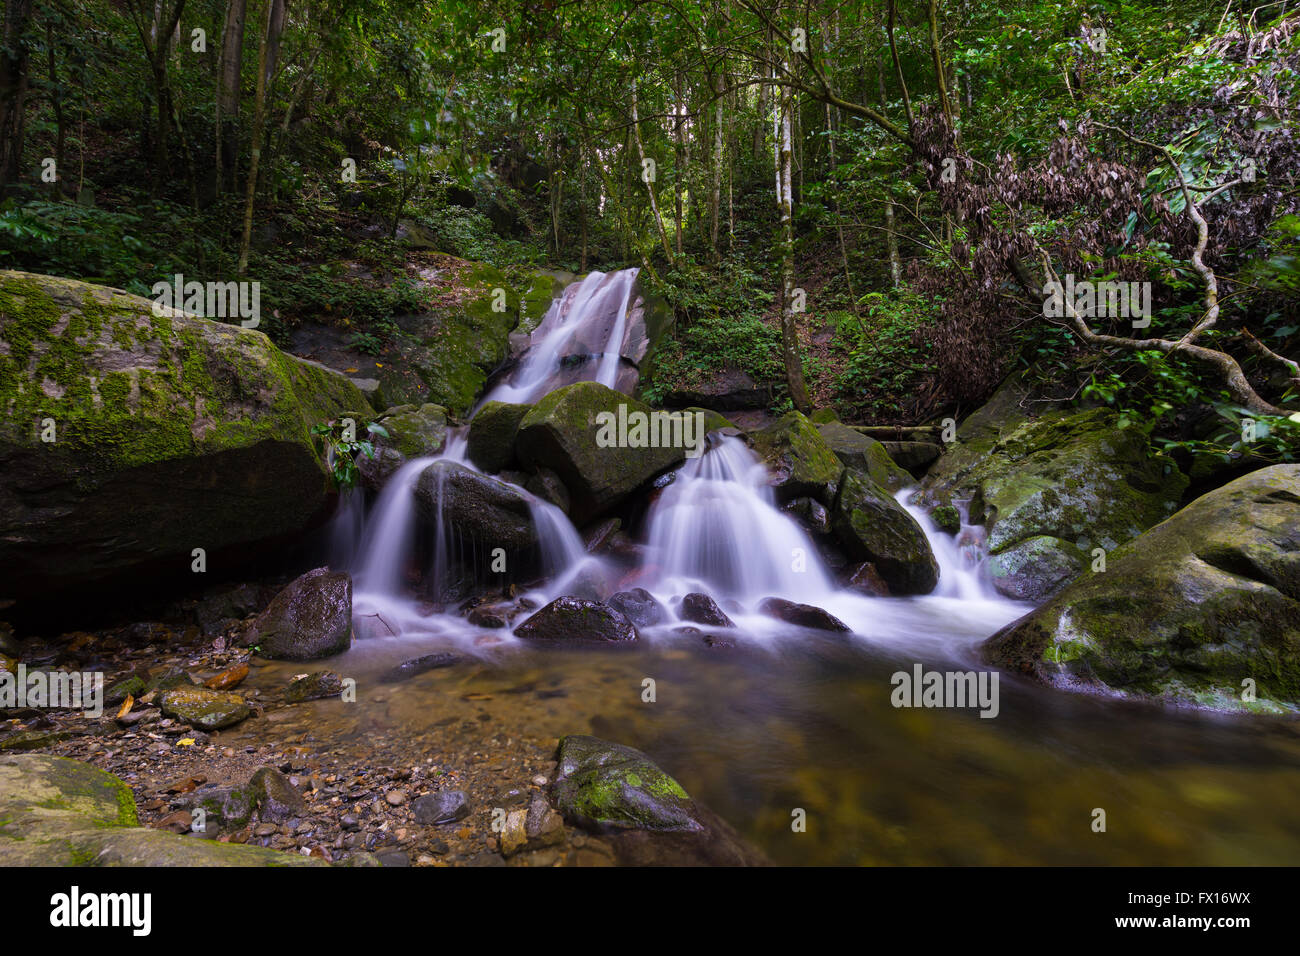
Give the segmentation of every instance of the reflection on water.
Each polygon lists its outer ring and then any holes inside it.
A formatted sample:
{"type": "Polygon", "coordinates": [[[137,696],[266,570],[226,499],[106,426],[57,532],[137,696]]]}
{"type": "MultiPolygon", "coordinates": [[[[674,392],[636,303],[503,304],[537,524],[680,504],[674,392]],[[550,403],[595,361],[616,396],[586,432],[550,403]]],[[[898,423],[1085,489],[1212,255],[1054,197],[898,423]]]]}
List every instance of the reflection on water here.
{"type": "MultiPolygon", "coordinates": [[[[666,638],[631,651],[529,651],[504,643],[498,660],[474,661],[388,686],[375,680],[390,665],[438,649],[435,642],[401,639],[363,641],[328,666],[358,680],[358,702],[321,701],[281,711],[280,733],[299,733],[315,747],[366,755],[405,747],[412,759],[466,748],[551,747],[563,733],[590,733],[641,748],[778,862],[792,864],[970,864],[1272,865],[1300,863],[1300,726],[1288,720],[1226,718],[1064,694],[1002,678],[1000,715],[982,720],[974,710],[896,709],[890,705],[890,674],[911,668],[916,656],[852,639],[820,639],[804,635],[727,652],[666,638]],[[807,810],[807,833],[791,832],[793,809],[807,810]],[[1095,808],[1106,810],[1106,833],[1091,830],[1095,808]],[[656,702],[641,701],[645,677],[655,679],[656,702]]],[[[283,682],[293,667],[274,664],[254,676],[266,688],[283,682]]],[[[971,661],[930,661],[926,667],[971,667],[971,661]]]]}

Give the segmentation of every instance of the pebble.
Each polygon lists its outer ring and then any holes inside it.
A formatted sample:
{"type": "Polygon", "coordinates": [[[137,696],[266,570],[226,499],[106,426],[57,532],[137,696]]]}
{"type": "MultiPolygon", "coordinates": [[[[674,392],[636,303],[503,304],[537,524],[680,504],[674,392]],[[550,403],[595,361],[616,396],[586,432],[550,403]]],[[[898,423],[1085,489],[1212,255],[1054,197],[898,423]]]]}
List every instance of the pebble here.
{"type": "Polygon", "coordinates": [[[543,775],[537,775],[533,777],[531,782],[535,785],[540,787],[547,785],[549,781],[547,777],[543,775]]]}
{"type": "Polygon", "coordinates": [[[407,803],[407,795],[401,791],[390,791],[385,794],[385,799],[389,805],[396,807],[407,803]]]}

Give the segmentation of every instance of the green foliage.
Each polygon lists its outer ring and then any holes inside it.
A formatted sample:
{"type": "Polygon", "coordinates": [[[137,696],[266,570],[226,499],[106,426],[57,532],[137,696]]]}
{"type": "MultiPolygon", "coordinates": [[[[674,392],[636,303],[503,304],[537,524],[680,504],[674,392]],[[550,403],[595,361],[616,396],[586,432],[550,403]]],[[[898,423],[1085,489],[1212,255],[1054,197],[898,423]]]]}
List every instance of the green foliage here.
{"type": "Polygon", "coordinates": [[[355,423],[348,425],[343,421],[331,420],[311,427],[312,439],[318,453],[324,457],[337,487],[343,489],[354,487],[359,473],[357,465],[360,455],[374,459],[373,437],[390,438],[389,434],[384,427],[372,421],[366,427],[369,438],[360,441],[355,435],[355,423]]]}
{"type": "Polygon", "coordinates": [[[874,292],[862,296],[859,302],[860,317],[847,310],[835,311],[831,316],[835,326],[835,346],[844,359],[843,369],[833,378],[833,393],[843,409],[842,416],[878,420],[897,415],[908,407],[917,384],[928,372],[927,364],[930,347],[923,331],[937,313],[938,303],[905,286],[890,294],[874,292]]]}

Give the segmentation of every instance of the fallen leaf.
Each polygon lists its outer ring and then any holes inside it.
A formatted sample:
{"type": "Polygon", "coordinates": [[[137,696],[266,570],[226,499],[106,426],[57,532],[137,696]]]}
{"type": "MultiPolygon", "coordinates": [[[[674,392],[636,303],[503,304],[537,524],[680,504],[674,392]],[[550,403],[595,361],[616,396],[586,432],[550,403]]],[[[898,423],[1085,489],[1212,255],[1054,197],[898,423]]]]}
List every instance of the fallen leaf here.
{"type": "Polygon", "coordinates": [[[135,700],[133,696],[128,694],[117,714],[117,718],[123,718],[130,712],[135,700]]]}
{"type": "Polygon", "coordinates": [[[178,746],[194,746],[196,742],[194,738],[185,738],[178,741],[178,746]]]}

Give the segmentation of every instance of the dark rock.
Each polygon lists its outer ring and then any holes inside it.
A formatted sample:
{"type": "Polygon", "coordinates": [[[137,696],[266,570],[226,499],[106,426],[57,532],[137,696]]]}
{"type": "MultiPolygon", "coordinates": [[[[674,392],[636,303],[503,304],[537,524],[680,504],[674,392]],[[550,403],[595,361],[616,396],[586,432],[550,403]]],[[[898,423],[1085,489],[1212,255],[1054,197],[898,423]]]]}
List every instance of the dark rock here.
{"type": "Polygon", "coordinates": [[[847,469],[832,511],[832,525],[841,544],[852,558],[872,563],[880,576],[888,583],[891,593],[898,595],[930,593],[938,582],[939,569],[924,533],[915,519],[886,492],[862,473],[847,469]]]}
{"type": "Polygon", "coordinates": [[[907,471],[914,477],[920,477],[943,453],[942,446],[930,442],[916,441],[892,441],[886,440],[881,442],[885,451],[896,464],[907,471]]]}
{"type": "Polygon", "coordinates": [[[847,568],[842,579],[844,586],[870,596],[888,597],[890,593],[888,585],[870,562],[863,562],[851,566],[847,568]]]}
{"type": "Polygon", "coordinates": [[[515,636],[528,641],[547,643],[562,642],[594,643],[598,644],[635,642],[637,638],[636,628],[624,614],[605,604],[565,595],[553,601],[534,614],[515,630],[515,636]]]}
{"type": "Polygon", "coordinates": [[[540,468],[525,482],[525,490],[542,500],[550,503],[567,513],[570,506],[570,495],[557,474],[549,468],[540,468]]]}
{"type": "Polygon", "coordinates": [[[736,626],[709,595],[698,592],[688,593],[682,600],[678,612],[679,618],[696,623],[710,626],[731,627],[736,626]]]}
{"type": "Polygon", "coordinates": [[[431,465],[421,473],[415,488],[416,501],[423,519],[432,528],[438,520],[440,510],[444,526],[511,552],[528,551],[536,546],[537,539],[528,500],[519,490],[497,479],[473,471],[458,463],[442,460],[431,465]]]}
{"type": "Polygon", "coordinates": [[[663,623],[667,616],[666,611],[660,602],[649,592],[642,587],[615,593],[606,600],[606,604],[620,612],[637,628],[650,627],[663,623]]]}
{"type": "Polygon", "coordinates": [[[837,632],[849,632],[852,628],[823,609],[812,605],[796,603],[776,597],[767,597],[758,606],[758,610],[762,613],[797,626],[817,630],[837,632]]]}
{"type": "Polygon", "coordinates": [[[412,812],[416,822],[425,825],[439,825],[456,822],[468,816],[470,812],[467,795],[461,791],[445,791],[419,797],[412,803],[412,812]]]}
{"type": "Polygon", "coordinates": [[[409,679],[417,675],[431,670],[450,667],[460,663],[464,659],[458,655],[449,653],[435,653],[404,662],[391,669],[380,678],[381,683],[393,683],[409,679]]]}
{"type": "Polygon", "coordinates": [[[292,785],[284,774],[272,767],[264,767],[255,772],[248,785],[260,819],[265,822],[284,823],[307,812],[306,803],[300,792],[292,785]]]}
{"type": "Polygon", "coordinates": [[[794,517],[812,534],[823,535],[830,533],[830,519],[826,508],[814,498],[804,497],[795,499],[785,506],[783,510],[794,517]]]}
{"type": "Polygon", "coordinates": [[[257,646],[259,655],[266,658],[301,661],[327,657],[346,651],[352,643],[352,580],[348,573],[318,568],[299,577],[284,588],[252,623],[245,637],[248,643],[257,646]]]}
{"type": "Polygon", "coordinates": [[[293,680],[284,691],[285,700],[289,703],[300,703],[313,700],[339,697],[343,691],[343,682],[337,674],[327,671],[319,671],[293,680]]]}
{"type": "Polygon", "coordinates": [[[489,401],[478,410],[469,426],[467,441],[467,454],[471,462],[482,471],[494,474],[518,466],[515,443],[520,423],[532,407],[531,405],[489,401]]]}

